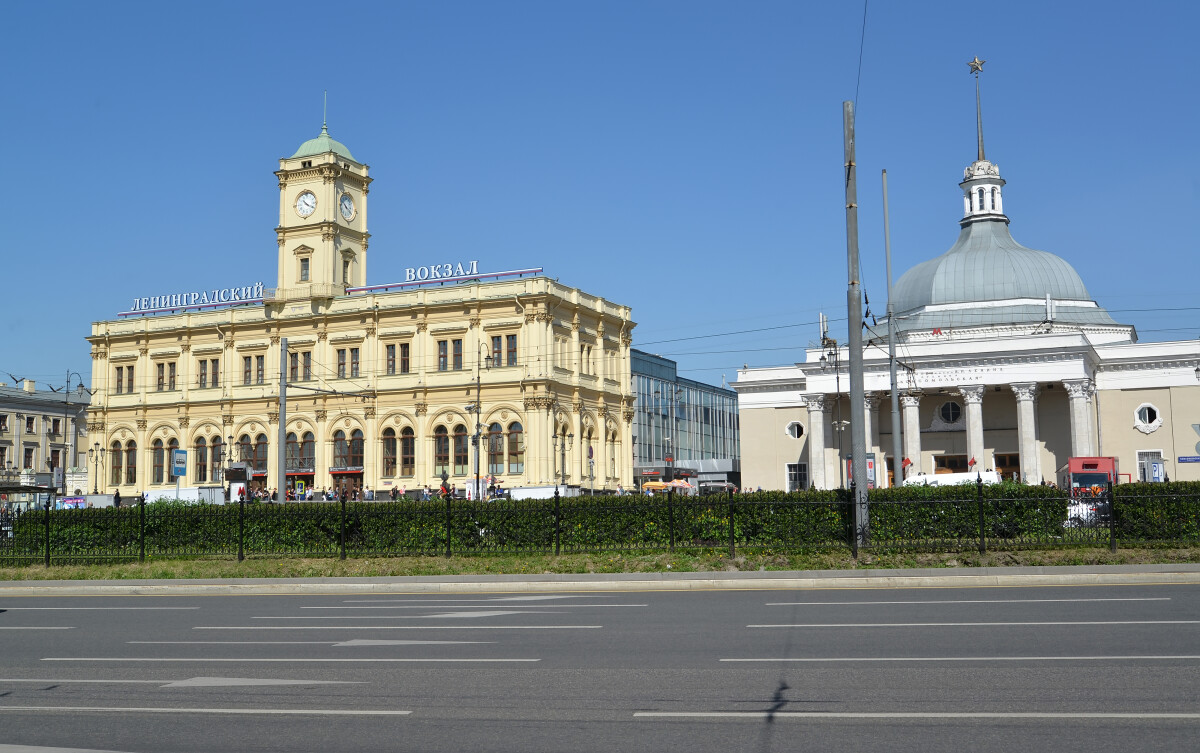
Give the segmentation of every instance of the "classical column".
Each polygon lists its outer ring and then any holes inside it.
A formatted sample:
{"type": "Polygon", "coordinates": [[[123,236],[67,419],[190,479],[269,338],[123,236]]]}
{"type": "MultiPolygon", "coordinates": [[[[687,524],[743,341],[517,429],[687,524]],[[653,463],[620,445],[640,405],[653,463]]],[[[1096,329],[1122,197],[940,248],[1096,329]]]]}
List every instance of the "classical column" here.
{"type": "Polygon", "coordinates": [[[1093,455],[1089,415],[1089,407],[1093,386],[1091,380],[1087,379],[1079,380],[1065,380],[1063,383],[1069,397],[1071,440],[1071,456],[1076,457],[1088,457],[1093,455]]]}
{"type": "Polygon", "coordinates": [[[864,396],[864,434],[866,441],[866,450],[869,455],[874,454],[880,445],[878,435],[878,417],[879,397],[876,393],[866,392],[864,396]]]}
{"type": "MultiPolygon", "coordinates": [[[[909,394],[900,396],[903,415],[903,437],[905,457],[910,460],[911,464],[904,475],[905,477],[922,471],[921,455],[920,420],[919,408],[920,400],[920,395],[909,394]]],[[[903,459],[900,463],[903,467],[903,459]]]]}
{"type": "Polygon", "coordinates": [[[960,386],[959,392],[963,399],[965,404],[967,435],[967,446],[968,462],[973,458],[977,464],[969,470],[983,471],[987,466],[984,447],[982,416],[982,396],[986,387],[982,385],[960,386]]]}
{"type": "Polygon", "coordinates": [[[1016,397],[1021,479],[1028,484],[1039,484],[1042,479],[1040,471],[1036,435],[1037,422],[1035,401],[1039,390],[1037,383],[1015,383],[1010,386],[1016,397]]]}
{"type": "Polygon", "coordinates": [[[814,395],[803,398],[808,410],[809,422],[807,438],[808,442],[808,467],[810,483],[816,488],[821,489],[826,488],[825,477],[825,417],[826,397],[822,395],[814,395]]]}

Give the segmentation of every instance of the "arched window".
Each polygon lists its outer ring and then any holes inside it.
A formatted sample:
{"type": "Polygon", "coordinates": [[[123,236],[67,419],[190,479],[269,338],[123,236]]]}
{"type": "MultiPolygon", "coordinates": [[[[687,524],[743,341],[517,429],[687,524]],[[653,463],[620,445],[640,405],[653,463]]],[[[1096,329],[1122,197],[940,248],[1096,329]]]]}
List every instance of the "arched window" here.
{"type": "Polygon", "coordinates": [[[168,483],[175,483],[176,477],[173,472],[174,466],[174,451],[179,449],[179,443],[176,438],[172,438],[168,441],[167,448],[167,461],[168,483]]]}
{"type": "Polygon", "coordinates": [[[349,446],[349,466],[360,468],[364,466],[364,436],[362,430],[354,429],[351,434],[351,438],[349,446]]]}
{"type": "Polygon", "coordinates": [[[210,454],[212,465],[212,481],[217,482],[223,480],[222,465],[225,459],[223,443],[220,436],[212,437],[210,454]]]}
{"type": "Polygon", "coordinates": [[[508,428],[508,473],[513,474],[519,474],[524,472],[524,455],[525,451],[523,429],[522,425],[518,422],[512,422],[508,428]]]}
{"type": "Polygon", "coordinates": [[[334,435],[334,467],[344,468],[349,465],[349,448],[345,433],[341,430],[337,430],[334,435]]]}
{"type": "Polygon", "coordinates": [[[304,469],[315,469],[315,435],[311,432],[304,432],[300,448],[300,460],[301,464],[304,469]]]}
{"type": "Polygon", "coordinates": [[[121,485],[121,476],[123,456],[121,445],[119,441],[113,441],[109,449],[110,465],[110,485],[121,485]]]}
{"type": "Polygon", "coordinates": [[[983,188],[978,188],[978,198],[977,209],[982,212],[985,208],[984,203],[984,198],[985,194],[983,188]]]}
{"type": "Polygon", "coordinates": [[[407,427],[401,430],[400,449],[400,473],[404,476],[413,476],[415,473],[415,435],[412,428],[407,427]]]}
{"type": "Polygon", "coordinates": [[[137,446],[135,441],[130,440],[126,443],[125,450],[125,483],[128,485],[135,485],[137,473],[137,446]]]}
{"type": "Polygon", "coordinates": [[[454,427],[454,475],[464,475],[468,473],[469,455],[468,448],[469,444],[468,439],[467,430],[465,426],[460,424],[454,427]]]}
{"type": "Polygon", "coordinates": [[[990,207],[992,211],[996,210],[996,198],[998,190],[997,188],[992,188],[990,194],[990,207]]]}
{"type": "Polygon", "coordinates": [[[269,446],[266,434],[260,434],[255,438],[254,455],[254,469],[257,471],[266,471],[269,446]]]}
{"type": "Polygon", "coordinates": [[[299,460],[299,444],[297,435],[293,432],[288,432],[285,438],[286,442],[285,451],[285,470],[292,471],[300,467],[299,460]]]}
{"type": "Polygon", "coordinates": [[[164,447],[161,439],[155,439],[152,445],[153,467],[152,484],[162,484],[164,472],[164,447]]]}
{"type": "Polygon", "coordinates": [[[434,430],[434,473],[439,476],[443,473],[448,472],[449,468],[450,445],[448,432],[445,426],[439,426],[434,430]]]}
{"type": "Polygon", "coordinates": [[[395,431],[390,427],[383,430],[382,441],[382,453],[383,467],[382,472],[385,477],[392,477],[396,475],[396,440],[395,431]]]}
{"type": "Polygon", "coordinates": [[[198,483],[206,483],[208,476],[208,451],[206,439],[203,437],[196,438],[194,454],[196,459],[195,464],[195,478],[198,483]]]}
{"type": "Polygon", "coordinates": [[[244,433],[238,440],[238,461],[250,463],[253,461],[253,448],[250,437],[244,433]]]}
{"type": "Polygon", "coordinates": [[[504,474],[504,438],[502,424],[494,423],[488,427],[487,443],[488,473],[493,474],[504,474]]]}
{"type": "Polygon", "coordinates": [[[619,477],[617,465],[617,433],[614,431],[608,433],[608,443],[609,477],[614,478],[619,477]]]}

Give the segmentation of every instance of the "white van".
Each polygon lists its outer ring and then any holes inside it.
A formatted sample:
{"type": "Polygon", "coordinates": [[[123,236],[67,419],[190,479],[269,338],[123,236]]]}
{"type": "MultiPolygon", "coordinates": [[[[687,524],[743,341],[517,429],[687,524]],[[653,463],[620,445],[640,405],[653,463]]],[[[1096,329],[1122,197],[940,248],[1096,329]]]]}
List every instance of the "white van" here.
{"type": "Polygon", "coordinates": [[[1000,483],[1002,479],[999,473],[993,470],[984,471],[940,474],[929,474],[919,473],[904,479],[904,486],[954,486],[964,484],[973,484],[980,480],[986,484],[993,484],[1000,483]]]}

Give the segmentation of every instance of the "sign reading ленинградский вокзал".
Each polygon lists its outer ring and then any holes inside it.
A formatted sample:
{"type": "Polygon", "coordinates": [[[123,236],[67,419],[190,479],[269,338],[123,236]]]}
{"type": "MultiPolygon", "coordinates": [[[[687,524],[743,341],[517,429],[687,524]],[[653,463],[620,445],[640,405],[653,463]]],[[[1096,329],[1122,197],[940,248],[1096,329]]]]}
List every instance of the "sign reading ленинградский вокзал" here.
{"type": "Polygon", "coordinates": [[[130,312],[143,312],[168,309],[188,308],[218,304],[258,301],[262,300],[264,291],[264,282],[258,282],[248,286],[224,288],[147,297],[135,298],[130,312]]]}

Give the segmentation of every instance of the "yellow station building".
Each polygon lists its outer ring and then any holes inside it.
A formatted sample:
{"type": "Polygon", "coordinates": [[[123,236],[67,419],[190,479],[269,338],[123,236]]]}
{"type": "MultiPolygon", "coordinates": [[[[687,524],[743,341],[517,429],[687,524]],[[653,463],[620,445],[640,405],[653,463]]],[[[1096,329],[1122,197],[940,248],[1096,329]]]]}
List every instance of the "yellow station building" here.
{"type": "Polygon", "coordinates": [[[481,274],[477,261],[447,260],[408,267],[401,282],[367,285],[369,169],[323,129],[279,164],[278,275],[274,288],[258,285],[143,296],[114,320],[94,322],[90,337],[94,396],[88,411],[88,432],[108,449],[98,488],[124,495],[175,489],[171,450],[188,451],[183,487],[219,486],[231,460],[250,464],[250,489],[301,488],[388,491],[437,487],[444,472],[460,490],[489,475],[505,489],[525,489],[532,494],[579,488],[611,489],[632,483],[631,309],[542,276],[540,269],[481,274]],[[280,385],[285,385],[284,426],[280,432],[280,385]]]}

